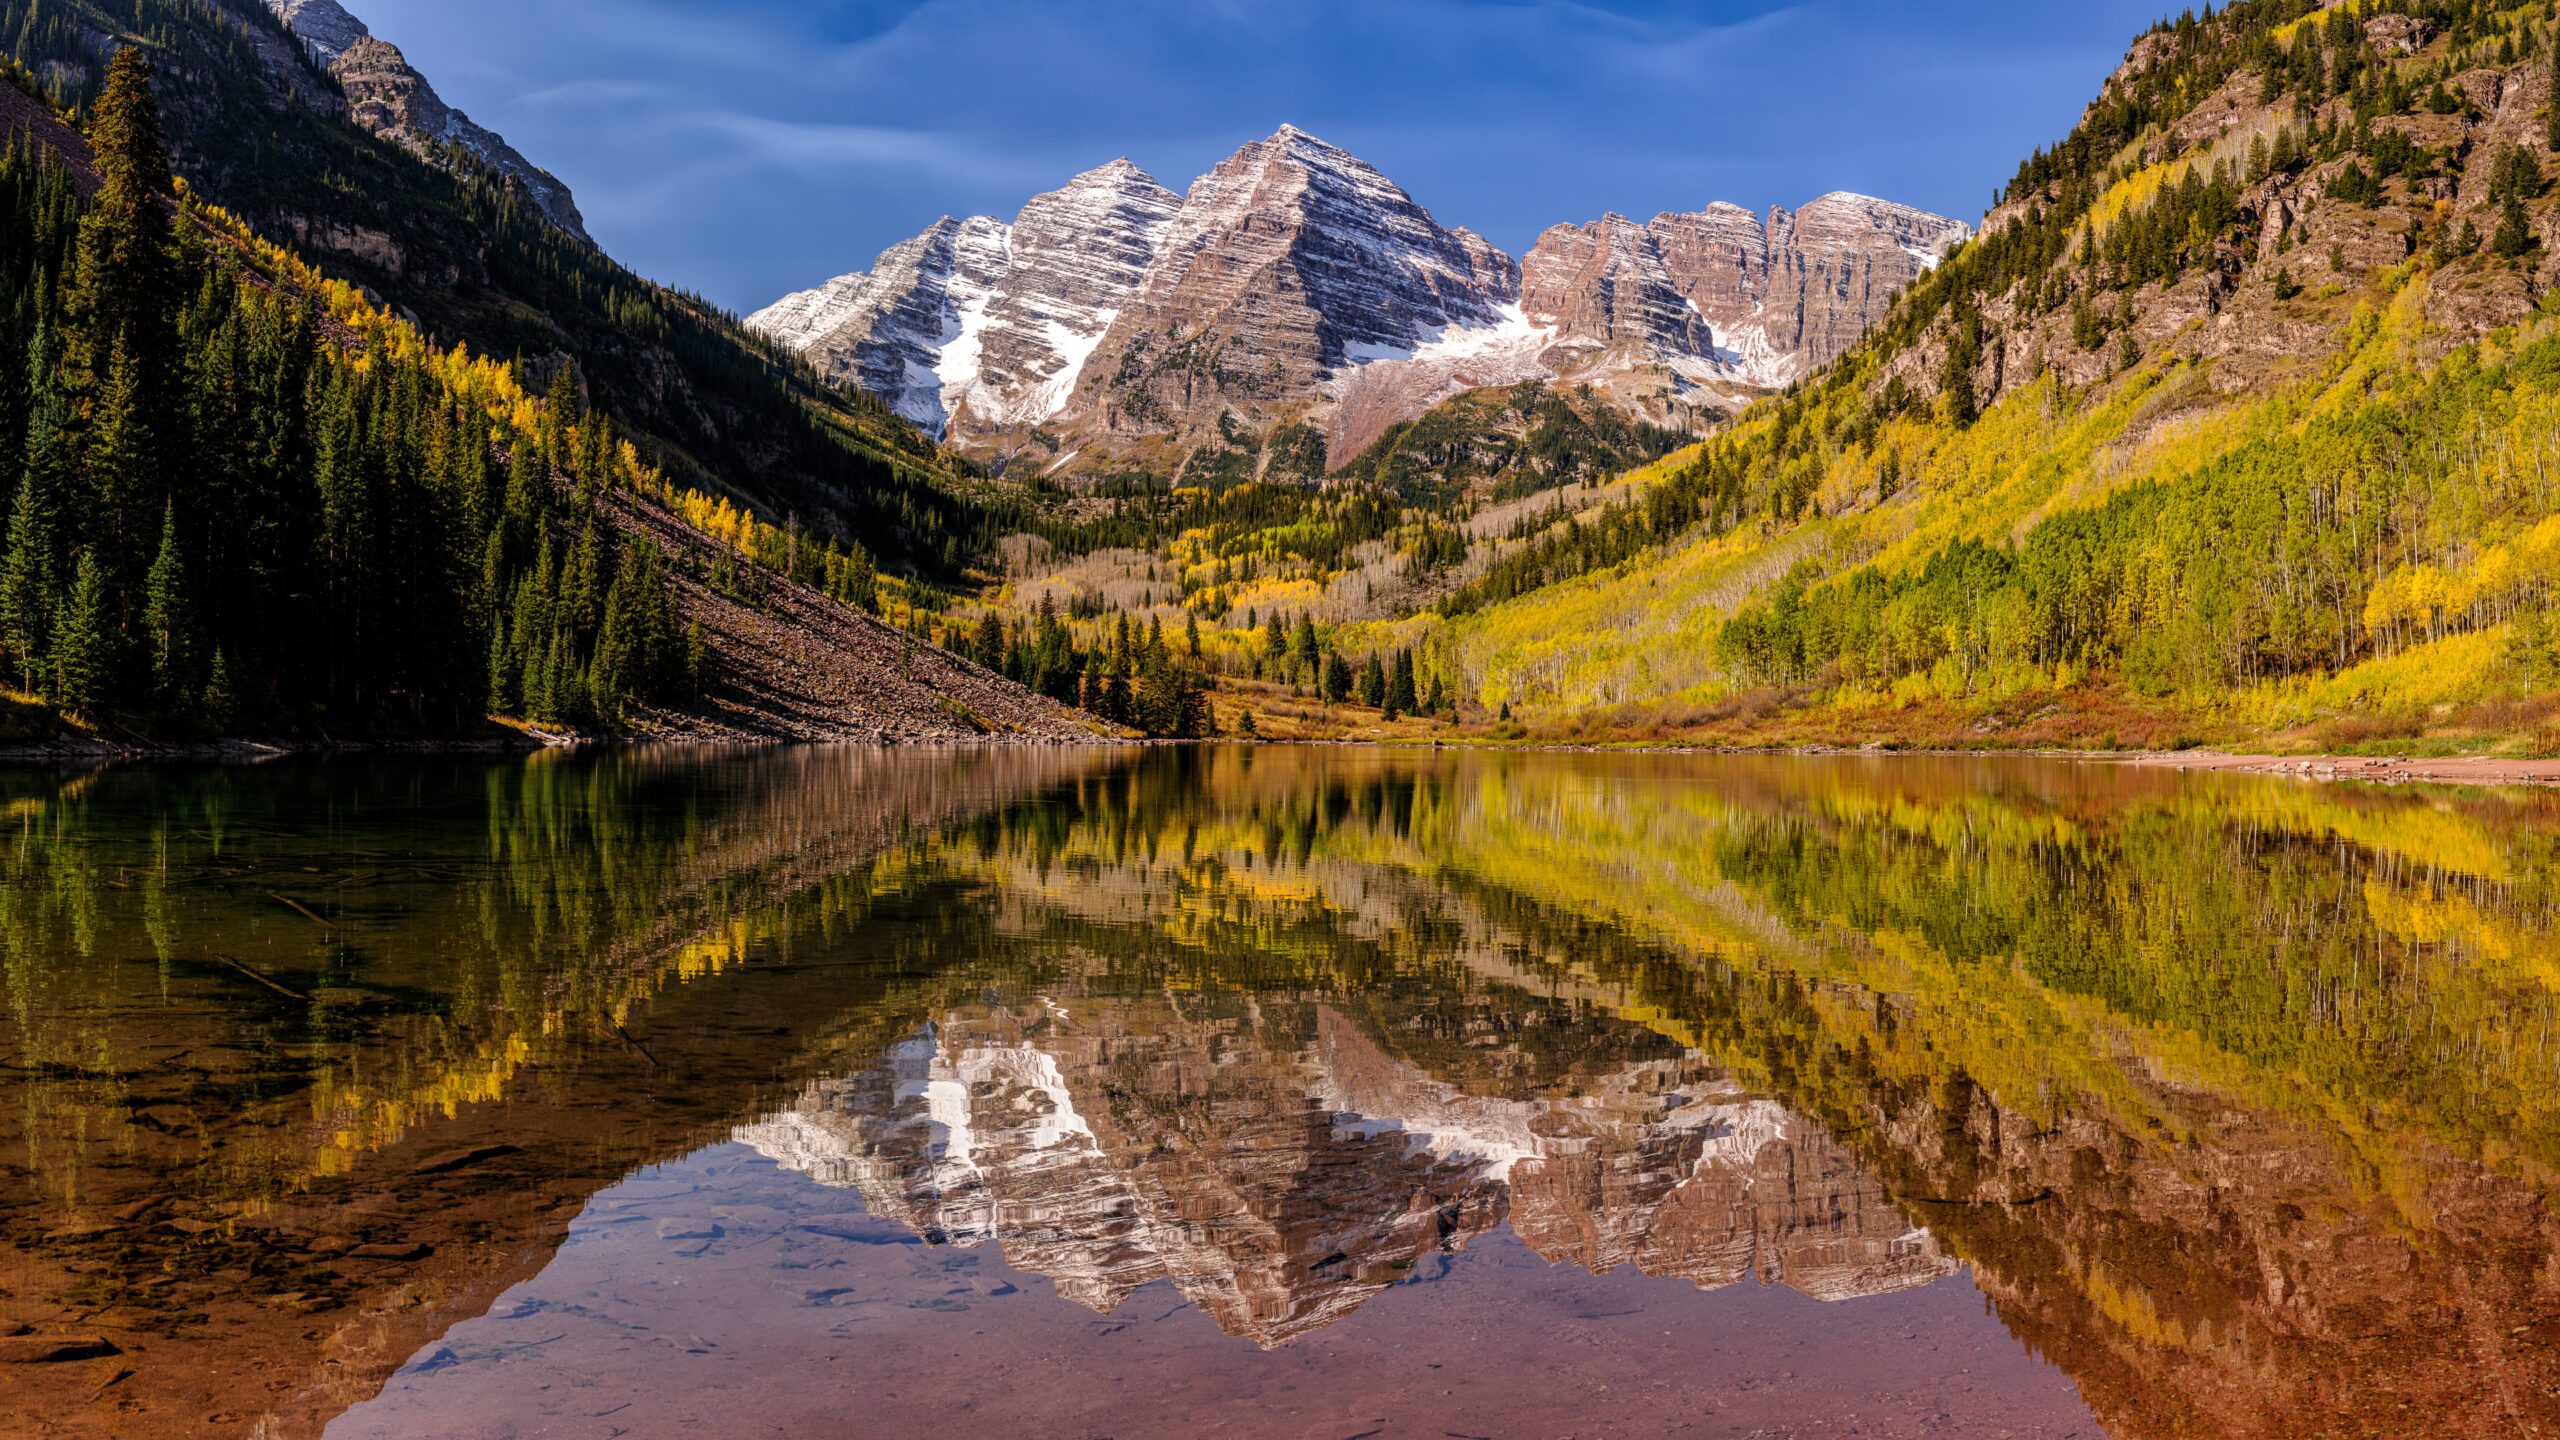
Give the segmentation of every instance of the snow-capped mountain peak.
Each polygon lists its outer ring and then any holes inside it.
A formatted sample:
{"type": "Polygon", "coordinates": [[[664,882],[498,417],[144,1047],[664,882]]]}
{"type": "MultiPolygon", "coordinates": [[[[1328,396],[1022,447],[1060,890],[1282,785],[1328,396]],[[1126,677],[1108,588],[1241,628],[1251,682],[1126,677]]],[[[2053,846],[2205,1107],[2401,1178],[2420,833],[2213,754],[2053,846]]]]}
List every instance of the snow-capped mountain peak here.
{"type": "Polygon", "coordinates": [[[1663,421],[1798,378],[1852,343],[1892,297],[1971,230],[1909,207],[1840,192],[1763,217],[1728,203],[1640,223],[1622,215],[1551,229],[1521,262],[1464,228],[1449,229],[1371,164],[1292,123],[1235,151],[1177,196],[1123,157],[1030,200],[1013,222],[944,220],[865,270],[791,296],[749,318],[749,324],[965,447],[1005,453],[1037,441],[1050,465],[1063,450],[1110,465],[1159,447],[1172,457],[1235,424],[1317,423],[1333,456],[1354,454],[1387,427],[1468,388],[1546,378],[1589,381],[1628,410],[1663,421]]]}
{"type": "Polygon", "coordinates": [[[980,424],[1040,423],[1058,410],[1094,347],[1150,270],[1177,198],[1124,157],[1078,175],[1061,189],[1032,198],[1010,225],[991,217],[943,218],[923,234],[883,253],[873,268],[788,297],[746,319],[748,326],[814,358],[830,377],[872,391],[909,419],[938,432],[963,412],[980,424]]]}

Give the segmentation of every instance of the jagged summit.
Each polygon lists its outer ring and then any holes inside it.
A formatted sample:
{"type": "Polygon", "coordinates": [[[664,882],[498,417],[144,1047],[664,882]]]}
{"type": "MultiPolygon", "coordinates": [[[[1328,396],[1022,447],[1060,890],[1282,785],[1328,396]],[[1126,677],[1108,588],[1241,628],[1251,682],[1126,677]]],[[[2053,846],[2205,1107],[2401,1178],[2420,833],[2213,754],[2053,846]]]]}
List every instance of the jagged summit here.
{"type": "Polygon", "coordinates": [[[1553,377],[1593,383],[1622,409],[1658,421],[1792,382],[1844,348],[1969,227],[1912,208],[1841,192],[1763,218],[1729,203],[1640,223],[1621,215],[1553,229],[1518,262],[1467,227],[1449,228],[1369,162],[1289,122],[1173,194],[1124,156],[1030,202],[1015,222],[942,220],[871,267],[775,302],[748,323],[964,447],[999,456],[1036,449],[1044,467],[1169,456],[1236,425],[1317,424],[1333,457],[1355,453],[1389,426],[1469,388],[1553,377]],[[969,271],[948,240],[955,223],[1001,233],[1006,255],[969,271]]]}

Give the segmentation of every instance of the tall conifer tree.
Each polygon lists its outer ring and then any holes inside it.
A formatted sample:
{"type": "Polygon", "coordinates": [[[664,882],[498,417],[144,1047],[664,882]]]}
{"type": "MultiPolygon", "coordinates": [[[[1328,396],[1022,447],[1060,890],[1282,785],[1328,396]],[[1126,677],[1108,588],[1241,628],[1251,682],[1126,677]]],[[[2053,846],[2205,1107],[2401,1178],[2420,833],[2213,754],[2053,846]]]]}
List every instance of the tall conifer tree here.
{"type": "Polygon", "coordinates": [[[84,548],[79,552],[69,599],[53,647],[54,681],[48,698],[69,710],[89,710],[105,701],[112,676],[113,650],[106,577],[92,550],[84,548]]]}
{"type": "Polygon", "coordinates": [[[195,660],[196,624],[188,602],[175,505],[166,505],[158,553],[148,574],[145,629],[151,649],[154,684],[160,704],[171,711],[186,708],[195,699],[196,671],[195,660]]]}
{"type": "Polygon", "coordinates": [[[151,68],[139,46],[125,46],[109,64],[103,90],[93,110],[88,135],[101,187],[80,227],[77,283],[70,306],[74,337],[68,361],[76,369],[102,375],[116,345],[122,343],[137,362],[156,371],[167,363],[177,297],[172,294],[169,205],[174,188],[158,106],[151,88],[151,68]]]}
{"type": "Polygon", "coordinates": [[[57,542],[50,500],[39,476],[32,467],[21,478],[8,523],[5,557],[0,557],[0,642],[23,689],[40,690],[51,643],[54,617],[59,605],[59,582],[54,563],[57,542]]]}

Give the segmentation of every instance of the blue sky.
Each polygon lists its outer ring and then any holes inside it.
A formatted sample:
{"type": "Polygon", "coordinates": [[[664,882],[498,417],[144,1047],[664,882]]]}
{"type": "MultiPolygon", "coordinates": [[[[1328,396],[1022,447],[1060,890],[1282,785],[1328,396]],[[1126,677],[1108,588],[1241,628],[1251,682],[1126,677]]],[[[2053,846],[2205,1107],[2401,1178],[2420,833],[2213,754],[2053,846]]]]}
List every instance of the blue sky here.
{"type": "Polygon", "coordinates": [[[1815,3],[1493,3],[1489,0],[344,0],[461,107],[571,185],[599,242],[633,269],[742,311],[852,269],[946,213],[1003,215],[1083,169],[1125,154],[1176,190],[1242,144],[1292,122],[1369,160],[1450,226],[1467,224],[1518,255],[1551,223],[1699,208],[1720,198],[1757,209],[1855,190],[1973,220],[2030,150],[2062,136],[2138,32],[2161,15],[2160,0],[1976,0],[1966,3],[1819,0],[1815,3]]]}

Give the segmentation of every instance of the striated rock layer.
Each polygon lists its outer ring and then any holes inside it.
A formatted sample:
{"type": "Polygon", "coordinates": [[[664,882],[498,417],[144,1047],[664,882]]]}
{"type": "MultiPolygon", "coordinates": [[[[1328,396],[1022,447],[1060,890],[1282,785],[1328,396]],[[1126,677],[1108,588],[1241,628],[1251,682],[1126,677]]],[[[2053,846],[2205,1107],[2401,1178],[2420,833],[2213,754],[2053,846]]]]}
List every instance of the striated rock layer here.
{"type": "Polygon", "coordinates": [[[1178,198],[1122,159],[1032,201],[1014,222],[945,219],[860,272],[778,301],[748,323],[964,447],[995,456],[1035,453],[1044,464],[1168,460],[1235,431],[1303,421],[1320,427],[1335,461],[1356,453],[1389,428],[1469,389],[1551,378],[1591,384],[1615,405],[1649,420],[1687,424],[1715,406],[1790,383],[1847,348],[1910,282],[1972,230],[1960,223],[1870,198],[1835,194],[1764,220],[1729,204],[1640,224],[1620,216],[1551,229],[1520,263],[1465,228],[1447,228],[1371,165],[1287,125],[1224,161],[1178,198]]]}
{"type": "Polygon", "coordinates": [[[737,1138],[824,1183],[860,1189],[867,1206],[936,1243],[1001,1245],[1009,1264],[1051,1277],[1061,1294],[1106,1314],[1144,1284],[1168,1280],[1229,1332],[1275,1347],[1341,1318],[1437,1252],[1455,1249],[1507,1219],[1543,1257],[1605,1270],[1625,1263],[1713,1288],[1756,1275],[1829,1301],[1929,1284],[1957,1267],[1815,1128],[1772,1102],[1747,1096],[1700,1058],[1626,1065],[1570,1098],[1524,1101],[1467,1094],[1386,1053],[1341,1013],[1319,1008],[1297,1048],[1265,1042],[1229,1017],[1137,999],[1079,999],[954,1013],[893,1048],[875,1070],[811,1085],[795,1106],[737,1131],[737,1138]]]}

